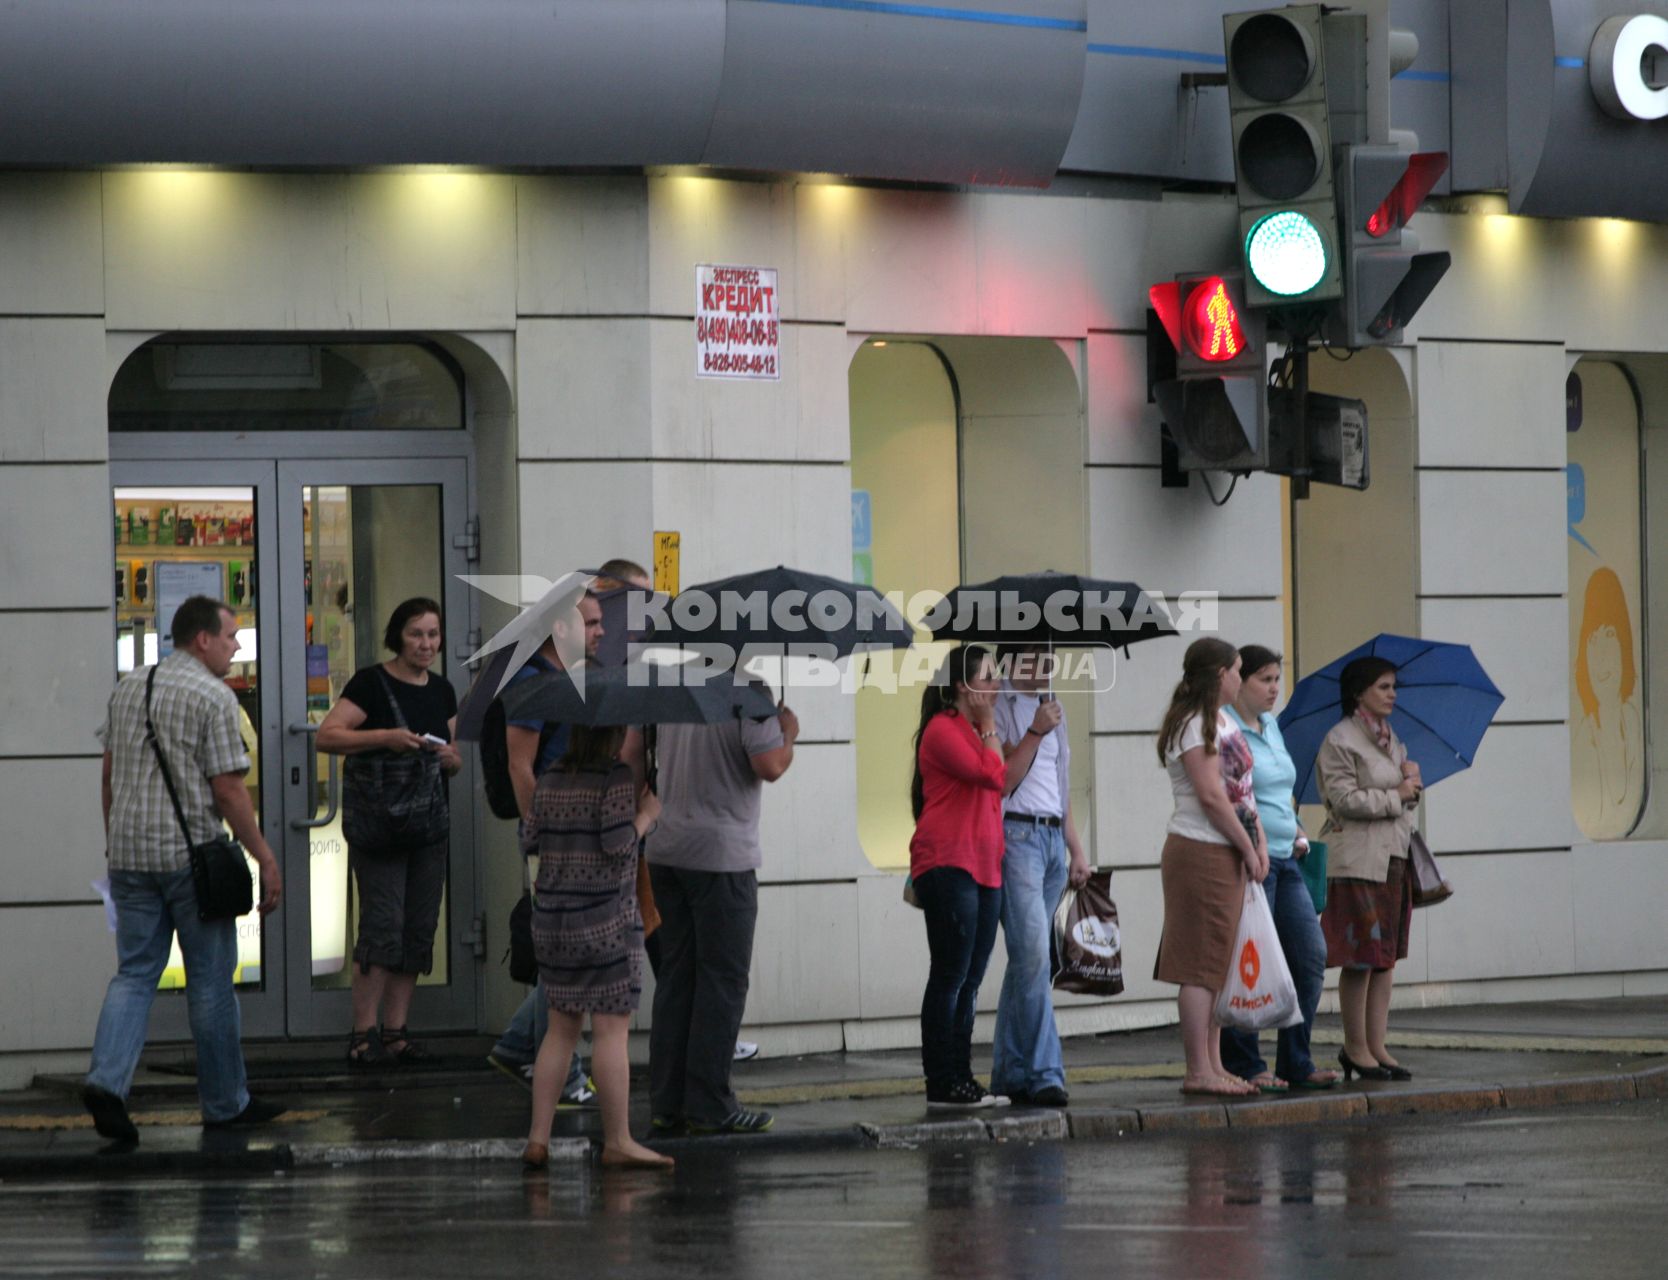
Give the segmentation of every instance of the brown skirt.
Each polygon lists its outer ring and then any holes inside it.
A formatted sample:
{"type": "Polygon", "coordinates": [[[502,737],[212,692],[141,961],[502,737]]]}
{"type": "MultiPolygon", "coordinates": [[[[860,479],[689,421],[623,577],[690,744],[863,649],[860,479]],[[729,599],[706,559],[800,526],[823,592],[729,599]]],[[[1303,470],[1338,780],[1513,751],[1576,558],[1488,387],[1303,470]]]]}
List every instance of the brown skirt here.
{"type": "Polygon", "coordinates": [[[1354,969],[1391,969],[1397,960],[1406,959],[1413,905],[1411,877],[1407,873],[1408,859],[1392,857],[1384,883],[1358,879],[1328,879],[1327,905],[1320,919],[1327,946],[1326,966],[1354,969]]]}
{"type": "Polygon", "coordinates": [[[1201,842],[1171,833],[1164,844],[1161,860],[1164,918],[1154,976],[1159,981],[1220,991],[1229,973],[1243,906],[1246,873],[1243,861],[1232,845],[1201,842]]]}

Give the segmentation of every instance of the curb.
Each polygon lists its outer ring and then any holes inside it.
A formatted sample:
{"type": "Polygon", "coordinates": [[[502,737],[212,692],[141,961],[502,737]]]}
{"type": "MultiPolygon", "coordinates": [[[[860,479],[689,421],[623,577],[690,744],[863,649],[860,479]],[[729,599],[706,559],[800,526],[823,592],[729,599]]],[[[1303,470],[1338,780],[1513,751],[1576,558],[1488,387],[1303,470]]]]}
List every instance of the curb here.
{"type": "MultiPolygon", "coordinates": [[[[1374,1089],[1280,1098],[1258,1097],[1235,1103],[1129,1108],[1026,1109],[985,1119],[965,1116],[890,1124],[873,1123],[750,1135],[716,1135],[650,1139],[655,1149],[671,1155],[752,1150],[775,1152],[945,1147],[988,1142],[1106,1141],[1139,1135],[1203,1130],[1316,1126],[1380,1117],[1454,1115],[1492,1111],[1534,1110],[1581,1104],[1668,1100],[1668,1064],[1624,1075],[1575,1077],[1441,1089],[1379,1091],[1374,1089]]],[[[512,1161],[521,1153],[521,1138],[427,1140],[384,1139],[359,1142],[280,1142],[214,1150],[110,1150],[0,1155],[0,1179],[270,1173],[284,1170],[406,1161],[512,1161]]],[[[572,1164],[590,1159],[594,1148],[589,1138],[554,1138],[550,1150],[552,1163],[572,1164]]]]}
{"type": "Polygon", "coordinates": [[[281,1143],[252,1148],[216,1150],[146,1150],[143,1145],[130,1150],[108,1148],[49,1155],[0,1155],[0,1181],[46,1178],[101,1178],[138,1176],[219,1174],[242,1175],[268,1174],[293,1168],[291,1147],[281,1143]]]}
{"type": "MultiPolygon", "coordinates": [[[[405,1160],[510,1160],[519,1158],[525,1142],[519,1138],[416,1141],[393,1139],[355,1143],[288,1143],[295,1167],[381,1163],[405,1160]]],[[[585,1160],[591,1155],[591,1141],[582,1138],[551,1139],[549,1153],[551,1162],[585,1160]]]]}
{"type": "Polygon", "coordinates": [[[1668,1067],[1654,1067],[1635,1074],[1551,1079],[1510,1084],[1394,1092],[1362,1091],[1206,1105],[1030,1112],[986,1120],[971,1117],[901,1124],[864,1124],[859,1127],[869,1146],[879,1149],[905,1149],[986,1141],[1106,1140],[1136,1135],[1195,1131],[1204,1129],[1294,1127],[1354,1121],[1374,1116],[1449,1115],[1498,1110],[1526,1110],[1583,1104],[1668,1099],[1668,1067]]]}

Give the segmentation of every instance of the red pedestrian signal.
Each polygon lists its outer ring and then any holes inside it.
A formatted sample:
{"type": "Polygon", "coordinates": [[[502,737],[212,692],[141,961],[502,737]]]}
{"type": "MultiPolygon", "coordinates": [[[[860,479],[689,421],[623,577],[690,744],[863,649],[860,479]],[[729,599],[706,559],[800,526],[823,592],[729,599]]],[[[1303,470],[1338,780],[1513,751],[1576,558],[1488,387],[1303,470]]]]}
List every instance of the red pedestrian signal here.
{"type": "Polygon", "coordinates": [[[1239,358],[1247,344],[1237,308],[1222,277],[1213,275],[1192,288],[1183,309],[1182,337],[1191,353],[1199,359],[1211,363],[1231,362],[1239,358]]]}

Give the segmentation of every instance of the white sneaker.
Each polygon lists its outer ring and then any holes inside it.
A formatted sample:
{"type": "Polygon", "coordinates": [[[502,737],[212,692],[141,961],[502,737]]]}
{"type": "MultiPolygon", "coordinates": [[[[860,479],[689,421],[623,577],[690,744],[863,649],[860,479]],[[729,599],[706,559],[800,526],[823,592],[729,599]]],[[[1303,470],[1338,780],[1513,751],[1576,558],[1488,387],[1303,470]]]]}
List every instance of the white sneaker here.
{"type": "Polygon", "coordinates": [[[757,1043],[739,1040],[736,1043],[733,1058],[735,1062],[751,1060],[759,1055],[760,1047],[757,1043]]]}

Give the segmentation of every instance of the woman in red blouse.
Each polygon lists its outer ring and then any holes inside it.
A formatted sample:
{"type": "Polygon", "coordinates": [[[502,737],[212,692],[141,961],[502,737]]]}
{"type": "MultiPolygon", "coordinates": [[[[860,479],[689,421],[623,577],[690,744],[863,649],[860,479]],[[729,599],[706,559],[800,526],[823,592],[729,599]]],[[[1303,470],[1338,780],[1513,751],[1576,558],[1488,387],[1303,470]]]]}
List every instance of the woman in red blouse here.
{"type": "Polygon", "coordinates": [[[910,845],[912,886],[924,914],[931,960],[921,1013],[923,1062],[929,1109],[969,1109],[1005,1105],[1008,1099],[988,1093],[971,1075],[971,1042],[978,991],[994,943],[1001,906],[1001,861],[1004,848],[1001,807],[1006,771],[1002,745],[994,725],[994,701],[998,686],[987,650],[965,647],[952,651],[938,680],[923,692],[921,725],[916,736],[912,804],[917,826],[910,845]]]}

